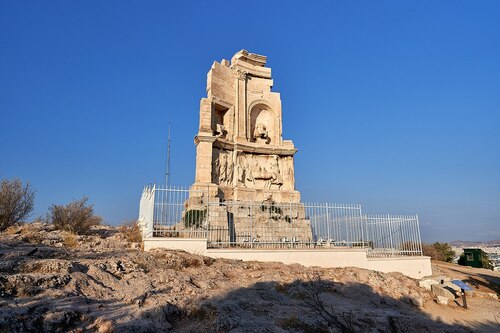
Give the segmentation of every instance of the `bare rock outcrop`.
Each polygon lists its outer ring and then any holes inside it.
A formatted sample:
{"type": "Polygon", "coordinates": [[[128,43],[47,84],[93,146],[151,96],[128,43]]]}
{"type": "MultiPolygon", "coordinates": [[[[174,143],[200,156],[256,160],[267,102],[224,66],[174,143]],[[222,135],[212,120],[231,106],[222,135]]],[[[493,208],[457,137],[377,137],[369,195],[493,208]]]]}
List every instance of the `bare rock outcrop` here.
{"type": "Polygon", "coordinates": [[[55,230],[49,225],[36,223],[12,228],[0,236],[0,332],[152,332],[163,331],[186,332],[230,332],[345,331],[378,332],[395,331],[418,332],[422,331],[465,332],[470,329],[461,324],[446,323],[435,319],[429,311],[438,307],[428,289],[419,286],[417,281],[397,273],[388,274],[356,268],[306,268],[302,266],[208,258],[179,251],[157,250],[141,252],[139,246],[128,243],[116,228],[102,226],[94,228],[92,235],[76,237],[76,244],[66,244],[65,233],[55,230]]]}

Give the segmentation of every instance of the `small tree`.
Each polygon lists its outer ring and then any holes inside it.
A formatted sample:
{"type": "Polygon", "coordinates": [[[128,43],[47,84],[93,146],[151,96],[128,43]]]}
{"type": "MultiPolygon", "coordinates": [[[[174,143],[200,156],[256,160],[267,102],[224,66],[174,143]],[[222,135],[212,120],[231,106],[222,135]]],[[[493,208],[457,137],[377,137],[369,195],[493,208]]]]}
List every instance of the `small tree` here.
{"type": "Polygon", "coordinates": [[[434,260],[442,261],[447,262],[452,262],[456,253],[452,249],[450,244],[436,242],[432,244],[424,244],[422,248],[424,255],[429,256],[434,260]]]}
{"type": "Polygon", "coordinates": [[[24,187],[20,179],[7,180],[5,179],[0,182],[0,232],[29,216],[33,210],[34,202],[34,192],[28,182],[24,187]]]}
{"type": "Polygon", "coordinates": [[[85,234],[89,233],[91,227],[95,225],[99,225],[102,221],[101,217],[94,215],[93,205],[87,205],[88,197],[84,197],[79,200],[75,200],[64,206],[62,205],[52,205],[49,209],[49,219],[54,225],[56,229],[63,230],[77,234],[85,234]]]}
{"type": "Polygon", "coordinates": [[[482,267],[483,268],[491,270],[495,269],[494,268],[494,266],[492,262],[489,258],[488,254],[482,250],[480,250],[481,263],[482,267]]]}

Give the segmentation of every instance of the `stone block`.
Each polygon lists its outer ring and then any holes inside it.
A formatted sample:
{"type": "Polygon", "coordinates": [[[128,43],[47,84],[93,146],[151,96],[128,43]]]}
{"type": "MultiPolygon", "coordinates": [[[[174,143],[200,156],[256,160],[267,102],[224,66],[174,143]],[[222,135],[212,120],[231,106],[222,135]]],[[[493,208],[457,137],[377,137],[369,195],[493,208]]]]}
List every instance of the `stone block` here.
{"type": "Polygon", "coordinates": [[[431,279],[427,279],[419,281],[419,286],[428,290],[431,291],[431,286],[435,284],[439,284],[439,282],[435,280],[431,279]]]}
{"type": "Polygon", "coordinates": [[[455,299],[455,295],[452,289],[444,285],[438,284],[434,284],[431,286],[431,290],[434,296],[440,296],[445,297],[450,300],[452,301],[455,299]]]}
{"type": "Polygon", "coordinates": [[[445,297],[441,296],[437,296],[436,300],[438,304],[447,306],[449,302],[449,299],[445,297]]]}

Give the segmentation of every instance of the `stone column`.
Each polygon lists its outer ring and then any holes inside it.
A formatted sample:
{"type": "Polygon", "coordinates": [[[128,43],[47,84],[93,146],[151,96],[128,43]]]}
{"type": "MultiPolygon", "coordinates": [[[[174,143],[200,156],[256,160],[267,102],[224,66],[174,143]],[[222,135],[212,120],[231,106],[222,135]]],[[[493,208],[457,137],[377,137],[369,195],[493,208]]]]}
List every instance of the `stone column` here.
{"type": "Polygon", "coordinates": [[[199,135],[195,137],[196,151],[196,168],[195,183],[212,183],[212,145],[216,138],[212,136],[201,136],[199,135]]]}
{"type": "Polygon", "coordinates": [[[211,135],[212,133],[212,103],[211,99],[207,98],[202,98],[200,102],[200,116],[199,133],[206,133],[211,135]]]}
{"type": "Polygon", "coordinates": [[[247,141],[246,124],[246,117],[247,119],[246,110],[246,72],[238,69],[234,72],[235,78],[235,106],[236,126],[235,134],[237,142],[243,142],[247,141]]]}

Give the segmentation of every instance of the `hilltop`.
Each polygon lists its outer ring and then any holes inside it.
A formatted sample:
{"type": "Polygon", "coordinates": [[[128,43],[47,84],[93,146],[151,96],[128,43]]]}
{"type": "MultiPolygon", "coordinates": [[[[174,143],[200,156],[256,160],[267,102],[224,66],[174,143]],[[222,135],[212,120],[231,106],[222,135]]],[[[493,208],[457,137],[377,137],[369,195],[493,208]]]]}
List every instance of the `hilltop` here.
{"type": "Polygon", "coordinates": [[[461,278],[473,286],[476,294],[468,299],[470,311],[460,307],[460,299],[445,306],[436,303],[430,291],[420,286],[418,281],[397,273],[383,273],[356,268],[307,268],[302,266],[208,258],[179,251],[159,250],[142,252],[139,244],[128,242],[117,227],[100,226],[94,228],[91,235],[74,237],[45,224],[35,223],[11,228],[0,236],[0,332],[156,332],[160,331],[187,332],[333,332],[339,331],[374,332],[419,332],[428,331],[447,332],[494,331],[499,329],[500,303],[496,295],[499,291],[498,273],[461,267],[449,264],[433,263],[435,278],[461,278]]]}
{"type": "Polygon", "coordinates": [[[460,248],[475,247],[491,247],[500,246],[500,240],[480,241],[469,241],[455,240],[450,243],[450,245],[460,248]]]}

